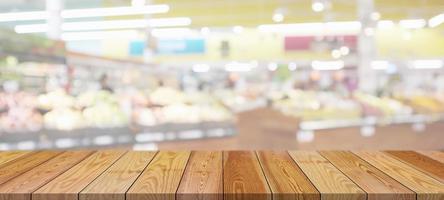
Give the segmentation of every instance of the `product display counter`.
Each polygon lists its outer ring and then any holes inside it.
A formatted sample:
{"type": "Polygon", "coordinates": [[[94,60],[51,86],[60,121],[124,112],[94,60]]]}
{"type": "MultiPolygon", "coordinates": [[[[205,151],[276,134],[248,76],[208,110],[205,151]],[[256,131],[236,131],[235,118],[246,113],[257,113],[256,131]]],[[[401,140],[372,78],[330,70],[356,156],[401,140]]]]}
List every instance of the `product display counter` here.
{"type": "Polygon", "coordinates": [[[435,200],[444,199],[444,162],[444,153],[435,151],[352,151],[203,151],[126,151],[117,150],[87,151],[78,151],[0,152],[0,199],[35,199],[39,200],[56,199],[74,200],[79,199],[105,199],[109,200],[126,199],[134,200],[145,199],[203,199],[207,200],[224,199],[340,199],[356,200],[375,199],[424,199],[435,200]]]}

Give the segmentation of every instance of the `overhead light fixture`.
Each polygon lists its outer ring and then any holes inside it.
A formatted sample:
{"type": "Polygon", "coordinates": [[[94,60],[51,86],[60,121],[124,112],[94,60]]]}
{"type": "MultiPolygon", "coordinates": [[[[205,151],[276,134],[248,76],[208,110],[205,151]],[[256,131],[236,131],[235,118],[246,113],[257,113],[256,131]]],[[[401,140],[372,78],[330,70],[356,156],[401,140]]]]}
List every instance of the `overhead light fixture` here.
{"type": "Polygon", "coordinates": [[[390,64],[388,61],[382,60],[374,60],[376,61],[372,61],[370,65],[372,69],[377,70],[385,70],[389,68],[390,64]]]}
{"type": "Polygon", "coordinates": [[[251,63],[246,63],[234,62],[230,62],[225,65],[225,70],[229,72],[244,72],[251,71],[251,70],[253,67],[251,63]]]}
{"type": "MultiPolygon", "coordinates": [[[[117,7],[99,8],[77,9],[73,9],[61,10],[61,18],[80,18],[97,17],[116,16],[133,15],[152,14],[165,13],[169,11],[169,6],[165,4],[161,4],[159,5],[136,6],[124,7],[117,7]]],[[[48,12],[44,11],[32,11],[30,12],[18,12],[4,13],[0,13],[0,22],[22,21],[37,20],[45,20],[49,17],[48,12]]]]}
{"type": "Polygon", "coordinates": [[[354,34],[358,34],[361,29],[361,23],[358,21],[339,21],[337,22],[328,22],[324,23],[320,22],[316,23],[306,23],[284,24],[264,24],[258,26],[258,30],[262,32],[290,33],[294,35],[300,36],[313,35],[337,35],[354,34]]]}
{"type": "Polygon", "coordinates": [[[378,29],[386,29],[393,28],[394,26],[394,22],[390,20],[380,20],[382,21],[378,21],[377,26],[378,29]]]}
{"type": "Polygon", "coordinates": [[[400,26],[407,29],[418,29],[422,28],[426,26],[426,21],[423,19],[411,19],[407,20],[401,20],[399,23],[400,26]]]}
{"type": "Polygon", "coordinates": [[[340,58],[341,56],[341,51],[337,49],[335,49],[331,51],[331,56],[336,59],[340,58]]]}
{"type": "Polygon", "coordinates": [[[100,40],[105,39],[120,38],[124,38],[133,39],[138,37],[139,35],[138,31],[134,30],[121,30],[119,31],[103,31],[83,32],[74,32],[62,33],[61,35],[61,39],[65,41],[73,41],[92,40],[100,40]]]}
{"type": "MultiPolygon", "coordinates": [[[[177,18],[167,18],[151,19],[147,20],[143,19],[133,20],[118,20],[96,21],[74,22],[67,22],[63,23],[61,27],[62,31],[77,31],[100,30],[125,29],[136,29],[150,27],[170,27],[187,26],[191,24],[191,19],[183,17],[177,18]]],[[[47,24],[33,24],[29,25],[17,25],[14,30],[18,33],[38,33],[47,32],[48,28],[47,24]]]]}
{"type": "Polygon", "coordinates": [[[325,7],[324,3],[323,3],[319,1],[316,1],[312,3],[312,10],[316,12],[322,12],[325,8],[325,7]]]}
{"type": "Polygon", "coordinates": [[[274,13],[272,17],[272,19],[273,21],[279,23],[277,22],[282,22],[284,19],[284,15],[281,13],[274,13]]]}
{"type": "Polygon", "coordinates": [[[210,70],[210,66],[206,64],[195,64],[194,66],[193,64],[192,71],[198,73],[208,72],[210,70]]]}
{"type": "Polygon", "coordinates": [[[438,69],[443,67],[443,61],[441,60],[435,59],[437,60],[418,60],[414,61],[411,63],[411,67],[417,69],[438,69]]]}
{"type": "Polygon", "coordinates": [[[243,32],[244,28],[241,26],[234,26],[233,28],[233,32],[237,34],[239,34],[243,32]]]}
{"type": "Polygon", "coordinates": [[[340,60],[336,60],[338,61],[312,61],[311,65],[313,70],[338,70],[343,68],[344,66],[344,61],[340,60]]]}
{"type": "Polygon", "coordinates": [[[428,21],[428,25],[433,28],[434,27],[436,27],[443,23],[444,23],[444,13],[437,15],[433,17],[428,21]]]}
{"type": "Polygon", "coordinates": [[[191,35],[192,32],[191,29],[187,28],[161,28],[157,29],[152,29],[151,31],[151,35],[158,38],[173,38],[184,37],[190,35],[191,35]]]}

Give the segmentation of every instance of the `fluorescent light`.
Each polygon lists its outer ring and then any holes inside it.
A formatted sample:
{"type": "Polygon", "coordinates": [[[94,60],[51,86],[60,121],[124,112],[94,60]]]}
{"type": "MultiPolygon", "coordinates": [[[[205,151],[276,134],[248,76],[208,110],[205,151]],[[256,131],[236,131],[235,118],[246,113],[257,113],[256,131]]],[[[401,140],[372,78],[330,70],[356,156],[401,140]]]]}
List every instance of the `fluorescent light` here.
{"type": "MultiPolygon", "coordinates": [[[[63,23],[61,27],[62,31],[77,31],[100,30],[123,29],[132,29],[145,28],[149,26],[152,27],[182,26],[187,26],[191,24],[191,19],[183,17],[177,18],[164,18],[145,20],[146,19],[130,20],[117,20],[97,21],[75,22],[69,22],[63,23]]],[[[46,32],[48,28],[47,24],[33,24],[29,25],[17,25],[14,30],[18,33],[37,33],[46,32]]]]}
{"type": "Polygon", "coordinates": [[[427,22],[423,19],[411,19],[409,20],[401,20],[399,23],[400,26],[404,28],[411,29],[417,29],[425,27],[426,23],[427,22]]]}
{"type": "Polygon", "coordinates": [[[338,70],[343,68],[344,66],[344,61],[340,60],[336,61],[312,61],[311,65],[314,70],[338,70]]]}
{"type": "Polygon", "coordinates": [[[377,26],[378,29],[386,29],[393,28],[394,26],[394,22],[390,20],[380,20],[382,21],[378,21],[377,26]]]}
{"type": "Polygon", "coordinates": [[[434,27],[438,26],[443,23],[444,23],[444,13],[443,13],[441,14],[440,14],[431,18],[428,22],[428,23],[430,27],[434,27]]]}
{"type": "Polygon", "coordinates": [[[17,21],[37,20],[44,20],[48,18],[48,13],[45,11],[32,11],[30,12],[18,12],[4,13],[0,13],[0,22],[17,21]]]}
{"type": "Polygon", "coordinates": [[[339,22],[315,23],[306,23],[284,24],[266,24],[258,26],[259,31],[266,32],[290,33],[293,35],[297,35],[301,36],[306,35],[335,35],[354,34],[358,34],[361,29],[361,23],[358,21],[337,21],[339,22]]]}
{"type": "Polygon", "coordinates": [[[120,7],[98,8],[79,9],[63,10],[60,15],[64,18],[80,18],[95,17],[116,16],[133,15],[148,14],[165,13],[169,11],[169,6],[164,4],[158,5],[138,6],[120,7]]]}
{"type": "Polygon", "coordinates": [[[133,30],[121,30],[119,31],[104,31],[84,32],[74,32],[62,33],[61,38],[63,40],[68,41],[89,40],[96,40],[122,38],[128,38],[130,39],[137,38],[139,34],[137,31],[133,30]]]}
{"type": "Polygon", "coordinates": [[[385,70],[389,68],[390,64],[388,61],[382,60],[374,60],[376,61],[372,61],[370,65],[372,69],[377,70],[385,70]]]}
{"type": "Polygon", "coordinates": [[[272,20],[275,22],[282,22],[284,19],[284,15],[281,13],[275,13],[274,15],[273,13],[272,20]]]}
{"type": "MultiPolygon", "coordinates": [[[[62,18],[76,18],[97,17],[114,16],[133,15],[148,14],[165,13],[169,11],[169,6],[164,4],[158,5],[140,6],[124,7],[120,7],[98,8],[80,9],[62,10],[61,13],[62,18]]],[[[17,21],[40,20],[46,20],[49,16],[46,11],[33,11],[29,12],[18,12],[4,13],[0,13],[0,22],[17,21]]]]}
{"type": "Polygon", "coordinates": [[[244,63],[236,62],[232,62],[225,65],[225,70],[231,72],[243,72],[250,71],[253,67],[251,63],[244,63]]]}
{"type": "Polygon", "coordinates": [[[443,61],[441,60],[416,60],[411,63],[411,67],[415,68],[416,69],[438,69],[443,67],[443,61]]]}
{"type": "Polygon", "coordinates": [[[183,37],[191,34],[192,33],[191,29],[187,28],[163,28],[159,29],[155,29],[151,30],[151,32],[152,36],[160,38],[172,38],[183,37]]]}
{"type": "Polygon", "coordinates": [[[319,1],[312,3],[312,7],[313,11],[318,12],[322,12],[325,8],[324,4],[321,2],[317,2],[319,1]]]}
{"type": "Polygon", "coordinates": [[[195,64],[194,66],[193,64],[192,70],[197,73],[208,72],[210,70],[210,66],[206,64],[195,64]]]}

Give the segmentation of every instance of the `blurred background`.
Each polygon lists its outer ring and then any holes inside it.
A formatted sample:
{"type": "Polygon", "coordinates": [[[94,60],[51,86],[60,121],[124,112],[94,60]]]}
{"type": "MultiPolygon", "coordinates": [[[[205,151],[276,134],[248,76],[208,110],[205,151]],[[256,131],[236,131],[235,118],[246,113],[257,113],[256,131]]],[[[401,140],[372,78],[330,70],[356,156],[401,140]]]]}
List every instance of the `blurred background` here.
{"type": "Polygon", "coordinates": [[[0,150],[66,149],[119,147],[140,150],[173,149],[211,150],[227,149],[444,149],[444,0],[222,0],[16,0],[0,2],[0,150]]]}

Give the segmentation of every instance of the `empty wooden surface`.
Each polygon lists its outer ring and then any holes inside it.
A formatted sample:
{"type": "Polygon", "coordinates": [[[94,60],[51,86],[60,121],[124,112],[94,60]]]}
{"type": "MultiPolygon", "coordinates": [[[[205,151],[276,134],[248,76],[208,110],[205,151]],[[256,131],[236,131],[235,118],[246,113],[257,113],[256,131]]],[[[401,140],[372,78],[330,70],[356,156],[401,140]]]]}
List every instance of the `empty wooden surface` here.
{"type": "Polygon", "coordinates": [[[141,175],[130,189],[127,194],[127,200],[171,200],[175,199],[175,195],[184,171],[186,167],[190,154],[187,150],[182,152],[160,152],[142,173],[141,175]]]}
{"type": "Polygon", "coordinates": [[[350,152],[344,151],[320,151],[321,155],[323,156],[337,168],[368,194],[367,200],[388,200],[392,199],[415,200],[416,198],[416,194],[392,178],[350,152]]]}
{"type": "Polygon", "coordinates": [[[437,180],[397,159],[393,157],[388,154],[382,152],[366,151],[359,151],[354,153],[382,171],[410,189],[416,192],[418,200],[426,199],[433,200],[437,199],[442,200],[444,197],[444,184],[437,180]]]}
{"type": "Polygon", "coordinates": [[[291,156],[301,168],[316,187],[321,193],[322,199],[361,200],[366,199],[366,194],[354,183],[317,152],[291,151],[290,154],[291,156]]]}
{"type": "Polygon", "coordinates": [[[444,152],[438,151],[416,151],[418,152],[429,157],[442,163],[444,163],[444,152]]]}
{"type": "Polygon", "coordinates": [[[295,163],[286,151],[263,151],[257,153],[259,159],[264,171],[265,176],[266,176],[272,192],[273,194],[273,199],[283,199],[281,200],[300,199],[314,200],[320,198],[320,194],[298,166],[295,163]]]}
{"type": "Polygon", "coordinates": [[[125,200],[125,193],[146,167],[155,155],[155,152],[128,152],[113,165],[100,176],[85,188],[80,194],[80,200],[125,200]]]}
{"type": "Polygon", "coordinates": [[[389,154],[418,169],[439,180],[444,183],[444,163],[442,163],[438,161],[413,151],[387,151],[389,154]]]}
{"type": "Polygon", "coordinates": [[[0,167],[0,200],[141,200],[195,200],[232,200],[259,200],[263,199],[284,200],[290,199],[319,200],[335,199],[340,200],[376,200],[396,199],[403,200],[444,200],[444,184],[441,179],[443,167],[438,158],[442,155],[437,152],[389,151],[360,151],[356,152],[342,151],[202,151],[174,151],[142,152],[115,150],[102,150],[98,151],[70,151],[60,152],[52,151],[30,152],[0,152],[0,160],[4,160],[0,167]]]}
{"type": "Polygon", "coordinates": [[[126,152],[118,150],[106,150],[104,151],[100,151],[93,154],[53,180],[42,187],[32,194],[32,200],[78,200],[78,194],[90,183],[104,171],[120,157],[126,152]]]}
{"type": "Polygon", "coordinates": [[[233,199],[254,200],[258,200],[271,199],[271,192],[268,186],[267,182],[260,165],[255,153],[250,151],[230,151],[228,152],[224,152],[224,164],[223,166],[224,170],[223,174],[224,190],[224,199],[229,200],[233,199]]]}
{"type": "Polygon", "coordinates": [[[216,151],[198,151],[192,153],[189,160],[177,193],[177,199],[182,200],[223,200],[223,182],[222,178],[223,168],[222,164],[223,164],[222,152],[216,151]]]}

